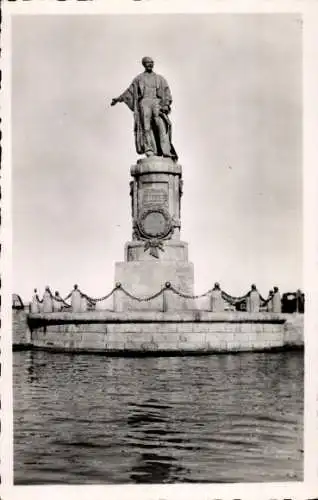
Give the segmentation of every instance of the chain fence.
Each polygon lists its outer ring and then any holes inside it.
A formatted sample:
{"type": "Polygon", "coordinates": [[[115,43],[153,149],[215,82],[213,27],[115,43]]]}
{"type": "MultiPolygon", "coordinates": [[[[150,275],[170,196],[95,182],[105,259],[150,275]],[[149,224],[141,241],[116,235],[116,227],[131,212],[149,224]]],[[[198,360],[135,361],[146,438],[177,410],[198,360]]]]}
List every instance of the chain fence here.
{"type": "MultiPolygon", "coordinates": [[[[204,293],[195,295],[183,292],[175,287],[170,282],[166,282],[158,292],[148,296],[137,296],[123,287],[121,283],[117,282],[111,291],[102,297],[92,297],[80,290],[78,285],[74,285],[73,290],[70,291],[65,298],[62,298],[58,292],[52,293],[50,287],[46,287],[42,300],[39,296],[36,289],[32,301],[34,310],[38,304],[38,309],[43,308],[45,303],[51,302],[60,304],[60,310],[71,309],[74,302],[85,299],[87,308],[94,309],[99,302],[105,301],[113,296],[117,292],[121,292],[130,299],[140,303],[145,302],[149,302],[158,298],[167,291],[169,291],[183,299],[188,300],[197,300],[206,297],[221,297],[225,303],[239,311],[242,304],[246,304],[252,293],[254,293],[254,298],[258,296],[259,305],[263,310],[273,299],[275,294],[271,290],[266,300],[259,292],[254,284],[248,292],[241,296],[233,296],[221,289],[218,283],[214,285],[215,286],[204,293]]],[[[279,293],[277,288],[275,293],[279,293]]]]}

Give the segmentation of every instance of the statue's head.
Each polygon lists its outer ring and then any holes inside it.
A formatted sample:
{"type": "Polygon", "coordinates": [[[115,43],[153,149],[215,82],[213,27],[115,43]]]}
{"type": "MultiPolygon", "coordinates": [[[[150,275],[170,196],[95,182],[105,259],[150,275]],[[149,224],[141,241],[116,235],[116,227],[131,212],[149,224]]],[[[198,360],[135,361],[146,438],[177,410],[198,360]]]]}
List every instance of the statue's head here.
{"type": "Polygon", "coordinates": [[[153,70],[154,62],[152,58],[147,56],[146,56],[144,57],[143,57],[141,62],[147,72],[151,72],[153,70]]]}

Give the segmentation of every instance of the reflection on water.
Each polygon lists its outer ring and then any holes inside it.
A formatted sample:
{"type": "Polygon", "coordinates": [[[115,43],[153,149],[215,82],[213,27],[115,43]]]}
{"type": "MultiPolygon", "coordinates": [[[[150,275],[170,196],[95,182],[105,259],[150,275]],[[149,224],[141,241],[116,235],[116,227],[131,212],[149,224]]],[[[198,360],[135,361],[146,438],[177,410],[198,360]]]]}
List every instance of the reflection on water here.
{"type": "Polygon", "coordinates": [[[162,357],[128,358],[46,353],[38,351],[14,352],[14,460],[16,484],[73,483],[147,483],[269,481],[302,480],[303,378],[303,352],[275,353],[252,353],[195,357],[162,357]]]}

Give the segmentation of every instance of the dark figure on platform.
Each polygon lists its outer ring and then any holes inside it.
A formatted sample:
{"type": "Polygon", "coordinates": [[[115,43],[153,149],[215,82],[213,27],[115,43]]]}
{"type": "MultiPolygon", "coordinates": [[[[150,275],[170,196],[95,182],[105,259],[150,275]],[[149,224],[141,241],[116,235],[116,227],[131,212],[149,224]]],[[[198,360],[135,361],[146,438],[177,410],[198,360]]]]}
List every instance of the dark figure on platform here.
{"type": "Polygon", "coordinates": [[[272,302],[273,306],[272,308],[272,312],[277,313],[281,313],[282,309],[281,302],[281,296],[279,290],[280,289],[276,286],[274,286],[273,291],[273,297],[272,302]]]}
{"type": "Polygon", "coordinates": [[[120,102],[124,102],[134,114],[134,129],[136,150],[138,154],[144,154],[148,157],[153,156],[158,156],[169,157],[176,161],[177,155],[171,141],[171,123],[168,116],[171,110],[172,98],[169,86],[165,79],[161,76],[153,72],[154,61],[149,57],[144,57],[142,61],[145,71],[134,78],[130,86],[118,97],[111,100],[111,107],[120,102]]]}

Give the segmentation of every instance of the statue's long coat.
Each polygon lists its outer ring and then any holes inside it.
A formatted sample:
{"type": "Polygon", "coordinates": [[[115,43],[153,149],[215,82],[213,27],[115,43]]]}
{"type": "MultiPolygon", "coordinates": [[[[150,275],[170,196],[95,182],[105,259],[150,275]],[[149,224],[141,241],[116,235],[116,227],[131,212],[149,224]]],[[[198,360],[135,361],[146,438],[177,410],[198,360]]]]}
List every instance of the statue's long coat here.
{"type": "MultiPolygon", "coordinates": [[[[143,97],[145,85],[144,80],[144,72],[136,76],[129,87],[123,92],[119,98],[119,101],[124,102],[134,114],[134,129],[136,150],[138,154],[145,154],[144,139],[144,133],[142,125],[140,108],[139,107],[139,103],[143,97]]],[[[157,97],[159,100],[160,107],[168,106],[169,110],[172,102],[172,98],[169,86],[165,79],[160,75],[154,73],[156,80],[157,97]]],[[[171,156],[175,159],[177,159],[177,155],[171,141],[171,123],[166,113],[161,113],[160,115],[165,124],[171,147],[171,156]]],[[[154,144],[156,144],[157,137],[153,137],[154,144]]],[[[157,147],[156,149],[161,149],[157,147]]]]}

